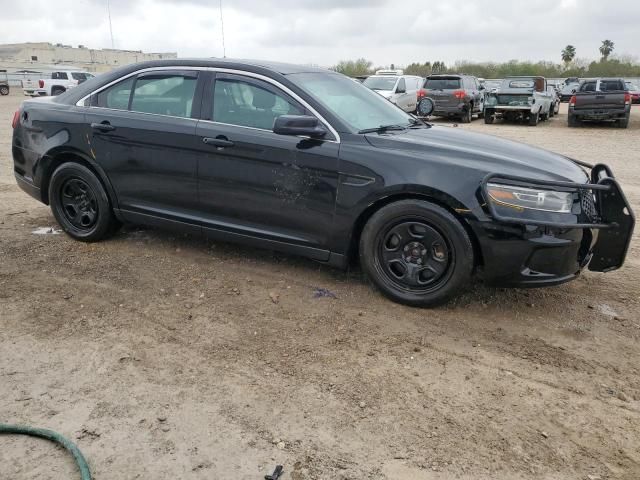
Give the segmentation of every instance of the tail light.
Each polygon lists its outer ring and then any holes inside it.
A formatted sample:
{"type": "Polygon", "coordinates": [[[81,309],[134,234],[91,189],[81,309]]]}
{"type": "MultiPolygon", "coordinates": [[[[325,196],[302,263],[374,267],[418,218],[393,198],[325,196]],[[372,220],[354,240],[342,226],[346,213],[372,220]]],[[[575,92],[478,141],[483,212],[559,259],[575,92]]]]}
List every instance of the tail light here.
{"type": "Polygon", "coordinates": [[[574,95],[570,98],[569,105],[571,106],[575,106],[576,104],[576,96],[574,95]]]}
{"type": "Polygon", "coordinates": [[[13,116],[12,123],[12,128],[15,129],[19,122],[20,116],[20,109],[19,109],[17,110],[16,110],[13,116]]]}
{"type": "Polygon", "coordinates": [[[38,82],[39,88],[44,88],[44,80],[40,79],[38,82]]]}
{"type": "Polygon", "coordinates": [[[631,103],[631,94],[629,92],[625,92],[624,96],[624,100],[625,104],[626,105],[631,103]]]}
{"type": "Polygon", "coordinates": [[[427,93],[428,92],[424,89],[420,89],[419,91],[418,89],[417,96],[418,100],[419,100],[425,97],[427,93]]]}
{"type": "Polygon", "coordinates": [[[453,92],[453,95],[458,99],[464,99],[466,95],[466,94],[464,90],[457,90],[453,92]]]}

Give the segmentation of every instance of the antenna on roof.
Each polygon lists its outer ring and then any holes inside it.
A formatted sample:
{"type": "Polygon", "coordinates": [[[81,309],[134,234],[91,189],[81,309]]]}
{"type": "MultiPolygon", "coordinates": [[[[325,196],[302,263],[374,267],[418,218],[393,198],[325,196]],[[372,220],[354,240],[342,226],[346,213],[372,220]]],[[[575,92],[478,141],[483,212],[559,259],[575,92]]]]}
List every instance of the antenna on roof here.
{"type": "Polygon", "coordinates": [[[223,11],[222,6],[222,0],[219,0],[220,17],[221,25],[222,40],[223,52],[223,57],[226,58],[225,36],[224,31],[223,11]]]}
{"type": "Polygon", "coordinates": [[[112,25],[110,7],[110,0],[107,0],[108,15],[109,23],[110,30],[111,42],[112,49],[115,49],[114,42],[113,32],[112,25]]]}

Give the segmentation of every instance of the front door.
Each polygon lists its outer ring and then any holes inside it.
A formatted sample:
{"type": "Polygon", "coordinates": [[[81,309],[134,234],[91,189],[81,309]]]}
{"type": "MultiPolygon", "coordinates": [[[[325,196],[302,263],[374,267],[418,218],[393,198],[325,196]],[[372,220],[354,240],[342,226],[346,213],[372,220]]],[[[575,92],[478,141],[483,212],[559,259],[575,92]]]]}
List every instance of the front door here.
{"type": "Polygon", "coordinates": [[[87,139],[97,162],[104,168],[113,185],[124,218],[143,223],[146,217],[155,217],[175,221],[194,220],[199,207],[197,195],[197,155],[193,146],[199,141],[196,137],[197,113],[193,111],[194,100],[198,78],[198,71],[152,71],[128,78],[92,96],[91,101],[93,108],[88,108],[85,120],[88,128],[87,139]]]}
{"type": "Polygon", "coordinates": [[[243,74],[216,73],[205,87],[202,118],[197,127],[200,154],[198,168],[199,195],[204,224],[211,233],[234,235],[235,240],[259,238],[288,245],[288,249],[322,260],[328,260],[327,246],[333,220],[336,198],[338,174],[337,170],[339,145],[333,137],[319,140],[274,134],[272,130],[275,118],[281,115],[301,115],[310,113],[303,105],[274,83],[243,74]]]}

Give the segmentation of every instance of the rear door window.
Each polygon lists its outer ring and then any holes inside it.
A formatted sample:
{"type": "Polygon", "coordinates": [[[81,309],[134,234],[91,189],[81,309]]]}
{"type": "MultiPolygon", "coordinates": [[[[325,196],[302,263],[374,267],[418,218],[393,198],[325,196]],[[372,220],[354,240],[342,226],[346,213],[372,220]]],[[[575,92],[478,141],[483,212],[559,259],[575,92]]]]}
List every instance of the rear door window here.
{"type": "Polygon", "coordinates": [[[66,72],[56,72],[52,73],[51,79],[63,80],[67,80],[68,78],[68,76],[66,72]]]}
{"type": "Polygon", "coordinates": [[[428,78],[425,83],[425,89],[442,90],[453,90],[461,88],[461,82],[460,78],[428,78]]]}
{"type": "Polygon", "coordinates": [[[596,82],[587,82],[583,84],[580,89],[581,92],[595,92],[596,90],[596,82]]]}
{"type": "Polygon", "coordinates": [[[163,73],[143,74],[138,77],[135,83],[130,104],[130,111],[189,118],[191,114],[197,79],[197,73],[183,74],[163,73]]]}

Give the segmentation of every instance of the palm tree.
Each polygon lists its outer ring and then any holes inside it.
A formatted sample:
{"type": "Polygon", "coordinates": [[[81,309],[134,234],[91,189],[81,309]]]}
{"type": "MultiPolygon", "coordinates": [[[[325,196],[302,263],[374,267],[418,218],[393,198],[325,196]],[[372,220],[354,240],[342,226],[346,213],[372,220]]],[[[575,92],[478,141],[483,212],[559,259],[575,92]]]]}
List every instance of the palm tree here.
{"type": "Polygon", "coordinates": [[[609,56],[612,52],[614,49],[614,42],[610,40],[602,40],[602,44],[599,50],[602,56],[602,61],[607,61],[609,56]]]}
{"type": "Polygon", "coordinates": [[[576,50],[574,46],[572,45],[568,45],[562,50],[561,55],[562,59],[566,67],[575,58],[576,54],[576,50]]]}

